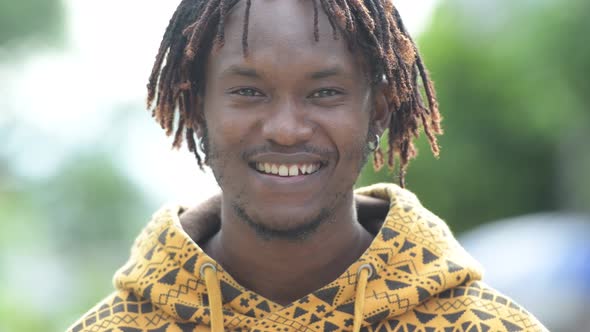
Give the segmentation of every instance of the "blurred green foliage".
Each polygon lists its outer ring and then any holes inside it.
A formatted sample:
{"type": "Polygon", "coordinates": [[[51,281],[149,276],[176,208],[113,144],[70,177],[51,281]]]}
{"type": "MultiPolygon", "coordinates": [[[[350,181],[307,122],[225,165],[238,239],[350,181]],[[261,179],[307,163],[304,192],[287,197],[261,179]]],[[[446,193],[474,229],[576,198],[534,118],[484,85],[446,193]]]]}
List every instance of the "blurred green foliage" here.
{"type": "MultiPolygon", "coordinates": [[[[0,331],[60,331],[112,290],[111,278],[114,271],[125,262],[133,239],[138,233],[150,213],[146,198],[118,167],[112,157],[100,151],[94,151],[89,154],[78,151],[49,177],[32,179],[22,175],[17,170],[3,169],[0,175],[0,222],[2,229],[0,236],[0,265],[9,271],[0,271],[0,292],[2,296],[0,303],[0,331]],[[9,286],[16,284],[22,287],[16,289],[9,286]]],[[[0,155],[0,165],[8,165],[10,156],[0,155]]],[[[31,156],[31,162],[38,162],[35,158],[31,156]]]]}
{"type": "MultiPolygon", "coordinates": [[[[588,169],[590,150],[585,144],[590,138],[588,103],[590,54],[590,44],[583,42],[590,27],[586,15],[590,10],[590,2],[582,0],[564,2],[552,1],[523,3],[504,1],[479,1],[491,5],[492,11],[467,10],[479,5],[466,6],[462,1],[446,1],[441,4],[428,31],[419,38],[422,54],[437,86],[445,133],[440,140],[442,150],[440,160],[434,160],[423,136],[419,141],[420,157],[410,165],[407,186],[418,195],[424,205],[445,219],[454,231],[461,232],[496,219],[534,212],[570,208],[584,209],[590,201],[588,169]],[[572,145],[578,147],[571,153],[562,153],[565,148],[572,145]]],[[[391,175],[386,172],[374,173],[371,167],[366,167],[359,183],[364,184],[391,180],[391,175]]]]}
{"type": "Polygon", "coordinates": [[[32,43],[28,49],[37,49],[55,44],[62,40],[64,28],[64,16],[65,14],[62,1],[58,0],[22,0],[16,1],[4,0],[0,0],[0,48],[22,46],[24,41],[32,43]]]}

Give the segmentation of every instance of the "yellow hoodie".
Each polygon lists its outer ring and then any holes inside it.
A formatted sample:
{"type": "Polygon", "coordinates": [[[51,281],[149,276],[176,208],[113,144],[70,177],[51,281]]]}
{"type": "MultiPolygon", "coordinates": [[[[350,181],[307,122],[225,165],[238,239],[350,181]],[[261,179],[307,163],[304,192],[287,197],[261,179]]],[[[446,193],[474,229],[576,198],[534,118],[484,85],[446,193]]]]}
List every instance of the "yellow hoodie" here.
{"type": "Polygon", "coordinates": [[[391,201],[390,209],[384,222],[367,251],[338,278],[320,289],[286,306],[282,306],[242,287],[219,265],[204,253],[181,227],[179,216],[184,210],[178,206],[164,208],[157,212],[136,240],[129,260],[114,276],[116,291],[99,303],[69,328],[69,332],[89,331],[94,332],[110,331],[114,332],[263,331],[363,331],[446,332],[547,331],[534,317],[514,302],[481,282],[482,274],[479,266],[454,238],[445,223],[423,207],[413,194],[392,184],[379,184],[357,190],[357,194],[366,195],[391,201]]]}

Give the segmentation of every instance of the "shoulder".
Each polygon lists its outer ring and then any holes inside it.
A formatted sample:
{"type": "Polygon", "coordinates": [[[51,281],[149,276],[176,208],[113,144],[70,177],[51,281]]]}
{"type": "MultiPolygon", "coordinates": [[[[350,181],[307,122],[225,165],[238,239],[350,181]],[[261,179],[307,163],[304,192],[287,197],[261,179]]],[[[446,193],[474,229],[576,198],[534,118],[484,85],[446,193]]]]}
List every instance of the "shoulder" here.
{"type": "Polygon", "coordinates": [[[548,331],[533,315],[510,298],[504,295],[480,281],[473,281],[463,285],[447,290],[433,297],[415,309],[414,313],[419,316],[437,317],[441,325],[460,326],[466,331],[520,331],[541,332],[548,331]]]}
{"type": "Polygon", "coordinates": [[[167,315],[156,308],[147,300],[127,291],[116,291],[105,298],[87,312],[67,329],[66,332],[86,332],[119,331],[139,331],[146,327],[156,328],[158,323],[165,321],[167,315]]]}

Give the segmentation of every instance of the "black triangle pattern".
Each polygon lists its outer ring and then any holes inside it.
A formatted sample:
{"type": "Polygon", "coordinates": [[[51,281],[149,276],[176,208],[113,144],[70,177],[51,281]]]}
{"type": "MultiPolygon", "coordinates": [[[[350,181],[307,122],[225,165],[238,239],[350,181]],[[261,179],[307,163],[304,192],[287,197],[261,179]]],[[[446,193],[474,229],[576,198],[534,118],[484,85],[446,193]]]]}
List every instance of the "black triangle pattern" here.
{"type": "Polygon", "coordinates": [[[388,241],[400,235],[400,233],[389,228],[385,227],[381,230],[381,233],[384,241],[388,241]]]}
{"type": "Polygon", "coordinates": [[[407,240],[406,239],[402,247],[399,252],[400,253],[406,252],[407,251],[417,246],[413,243],[407,240]]]}
{"type": "Polygon", "coordinates": [[[295,318],[297,318],[308,313],[308,311],[299,307],[296,307],[293,316],[295,318]]]}
{"type": "Polygon", "coordinates": [[[335,286],[330,288],[319,290],[312,294],[316,296],[316,297],[325,302],[333,306],[334,300],[340,290],[340,286],[335,286]]]}
{"type": "Polygon", "coordinates": [[[184,320],[189,320],[194,314],[197,310],[197,308],[196,308],[178,303],[174,303],[174,307],[179,317],[183,319],[184,320]]]}
{"type": "Polygon", "coordinates": [[[190,272],[194,275],[195,273],[195,266],[198,255],[194,255],[184,263],[183,268],[190,272]]]}
{"type": "Polygon", "coordinates": [[[418,286],[416,288],[418,292],[419,298],[419,302],[422,302],[429,298],[431,295],[426,289],[418,286]]]}
{"type": "Polygon", "coordinates": [[[166,243],[166,237],[168,233],[169,229],[170,228],[167,228],[159,235],[158,239],[161,244],[165,245],[166,243]]]}
{"type": "Polygon", "coordinates": [[[393,280],[386,280],[386,284],[389,289],[391,290],[395,290],[409,287],[411,286],[410,284],[399,281],[393,280]]]}
{"type": "Polygon", "coordinates": [[[321,320],[319,317],[314,314],[313,313],[310,319],[310,324],[316,323],[317,322],[321,320]]]}
{"type": "Polygon", "coordinates": [[[463,310],[458,312],[450,314],[443,314],[443,316],[449,323],[453,324],[459,320],[459,318],[466,312],[463,310]]]}
{"type": "Polygon", "coordinates": [[[372,324],[377,323],[382,321],[388,317],[390,313],[390,310],[388,309],[368,317],[365,319],[368,323],[372,324]]]}
{"type": "Polygon", "coordinates": [[[425,248],[422,249],[423,257],[423,264],[426,265],[431,263],[439,259],[439,257],[437,256],[429,250],[425,248]]]}
{"type": "Polygon", "coordinates": [[[508,332],[516,332],[523,331],[523,329],[519,326],[504,319],[501,319],[502,324],[503,324],[508,332]]]}
{"type": "Polygon", "coordinates": [[[486,312],[475,309],[470,310],[479,318],[482,320],[488,320],[494,318],[495,318],[495,316],[486,312]]]}
{"type": "Polygon", "coordinates": [[[403,271],[407,273],[412,273],[409,265],[407,264],[400,266],[395,269],[397,269],[401,271],[403,271]]]}
{"type": "Polygon", "coordinates": [[[192,323],[188,322],[190,323],[176,323],[176,325],[180,328],[182,332],[192,332],[197,328],[197,324],[196,323],[192,323]]]}
{"type": "Polygon", "coordinates": [[[338,330],[340,328],[337,325],[333,324],[328,321],[325,321],[324,326],[323,332],[330,332],[338,330]]]}
{"type": "Polygon", "coordinates": [[[437,275],[432,275],[434,276],[429,276],[428,278],[434,281],[440,285],[442,284],[441,278],[437,275]]]}
{"type": "Polygon", "coordinates": [[[142,332],[142,330],[140,329],[138,329],[130,327],[120,327],[119,329],[124,332],[142,332]]]}
{"type": "Polygon", "coordinates": [[[154,284],[150,285],[146,288],[144,290],[142,294],[142,297],[148,299],[150,299],[151,295],[151,292],[153,285],[154,284]]]}
{"type": "Polygon", "coordinates": [[[461,327],[463,331],[467,331],[469,327],[470,325],[471,327],[472,322],[470,321],[468,321],[463,323],[462,322],[461,327]]]}
{"type": "Polygon", "coordinates": [[[266,312],[270,312],[271,311],[269,305],[267,301],[262,301],[256,306],[257,308],[266,312]]]}
{"type": "Polygon", "coordinates": [[[156,271],[156,268],[149,268],[144,275],[144,278],[149,276],[154,272],[156,271]]]}
{"type": "Polygon", "coordinates": [[[388,328],[387,330],[387,325],[385,324],[380,324],[380,325],[376,331],[377,332],[389,332],[388,328]]]}
{"type": "Polygon", "coordinates": [[[400,321],[396,319],[392,319],[394,320],[390,320],[388,323],[390,329],[393,330],[400,324],[400,321]]]}
{"type": "Polygon", "coordinates": [[[180,269],[177,268],[169,272],[157,281],[163,284],[172,285],[174,285],[176,282],[176,278],[180,269]]]}
{"type": "MultiPolygon", "coordinates": [[[[124,275],[128,275],[133,271],[136,266],[136,264],[134,264],[125,270],[123,272],[124,275]]],[[[151,260],[151,257],[150,258],[151,260]]]]}
{"type": "Polygon", "coordinates": [[[414,312],[418,320],[423,324],[425,324],[429,322],[438,316],[437,314],[433,314],[421,312],[417,310],[414,310],[414,312]]]}
{"type": "Polygon", "coordinates": [[[156,247],[156,246],[152,247],[144,256],[145,259],[147,260],[151,260],[153,256],[154,251],[156,247]]]}
{"type": "Polygon", "coordinates": [[[457,272],[463,270],[463,267],[462,267],[455,263],[447,260],[448,272],[451,273],[457,272]]]}
{"type": "Polygon", "coordinates": [[[340,306],[335,309],[338,311],[343,312],[352,315],[354,314],[354,307],[355,303],[353,302],[351,302],[340,306]]]}
{"type": "Polygon", "coordinates": [[[242,294],[242,292],[228,283],[222,280],[220,282],[220,286],[224,304],[225,303],[229,303],[237,297],[242,294]]]}

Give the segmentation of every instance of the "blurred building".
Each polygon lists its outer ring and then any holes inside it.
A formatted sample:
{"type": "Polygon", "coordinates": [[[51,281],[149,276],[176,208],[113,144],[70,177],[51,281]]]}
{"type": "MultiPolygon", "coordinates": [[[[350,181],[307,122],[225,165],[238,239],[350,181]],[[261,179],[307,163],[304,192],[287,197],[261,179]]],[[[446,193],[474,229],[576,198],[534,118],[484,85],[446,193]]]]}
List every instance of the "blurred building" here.
{"type": "Polygon", "coordinates": [[[590,317],[588,309],[590,305],[590,215],[583,215],[556,213],[544,213],[502,220],[487,224],[460,236],[460,241],[464,246],[484,267],[484,281],[513,298],[540,319],[551,331],[562,332],[575,332],[590,331],[590,317]]]}

